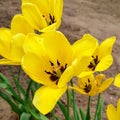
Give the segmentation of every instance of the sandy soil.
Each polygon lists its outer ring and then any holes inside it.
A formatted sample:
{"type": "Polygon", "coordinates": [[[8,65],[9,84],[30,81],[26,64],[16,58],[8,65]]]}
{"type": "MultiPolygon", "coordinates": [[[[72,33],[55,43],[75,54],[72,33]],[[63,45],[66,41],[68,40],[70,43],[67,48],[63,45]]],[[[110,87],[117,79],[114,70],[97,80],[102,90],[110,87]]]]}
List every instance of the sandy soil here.
{"type": "MultiPolygon", "coordinates": [[[[117,40],[115,44],[113,49],[114,63],[112,67],[108,70],[105,72],[109,77],[113,76],[114,77],[119,71],[120,73],[120,54],[119,50],[120,42],[120,1],[118,0],[64,0],[64,10],[62,24],[60,28],[60,29],[67,37],[70,41],[72,43],[78,39],[85,33],[90,33],[100,40],[100,42],[106,38],[112,36],[116,36],[117,40]]],[[[10,21],[14,14],[19,13],[20,13],[20,0],[0,0],[0,27],[9,27],[9,25],[10,21]]],[[[108,90],[103,93],[103,97],[105,101],[105,104],[103,114],[103,120],[107,120],[105,113],[106,105],[111,103],[115,105],[116,105],[116,101],[120,98],[120,90],[114,87],[114,86],[110,86],[108,90]]],[[[0,120],[15,120],[16,118],[14,114],[11,111],[7,103],[0,98],[0,120]]],[[[85,109],[87,97],[82,95],[76,94],[76,99],[78,106],[82,106],[85,109]]],[[[94,105],[95,107],[96,102],[94,97],[91,103],[93,107],[91,110],[93,114],[94,112],[94,105]]],[[[0,71],[2,72],[6,72],[8,71],[4,67],[0,67],[0,71]]],[[[61,115],[60,113],[57,114],[61,115]]],[[[62,120],[62,116],[61,119],[62,120]]]]}

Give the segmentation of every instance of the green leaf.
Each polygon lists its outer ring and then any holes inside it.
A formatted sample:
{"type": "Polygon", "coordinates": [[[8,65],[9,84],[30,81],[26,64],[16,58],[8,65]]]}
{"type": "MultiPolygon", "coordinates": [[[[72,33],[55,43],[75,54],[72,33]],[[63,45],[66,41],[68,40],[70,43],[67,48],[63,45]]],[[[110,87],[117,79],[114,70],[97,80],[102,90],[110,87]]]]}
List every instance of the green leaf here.
{"type": "Polygon", "coordinates": [[[0,88],[7,88],[9,86],[5,83],[0,83],[0,88]]]}
{"type": "Polygon", "coordinates": [[[89,95],[88,99],[87,112],[86,116],[86,120],[90,120],[90,103],[91,97],[89,95]]]}
{"type": "Polygon", "coordinates": [[[60,101],[57,102],[59,103],[57,103],[61,110],[65,118],[65,120],[71,120],[71,118],[69,118],[68,114],[67,116],[67,111],[65,105],[62,105],[64,104],[60,101]]]}
{"type": "Polygon", "coordinates": [[[30,120],[31,116],[31,114],[27,113],[22,113],[20,117],[20,120],[30,120]]]}
{"type": "Polygon", "coordinates": [[[13,111],[19,115],[21,114],[21,111],[19,110],[17,105],[11,100],[9,96],[1,91],[0,92],[0,97],[2,97],[10,106],[13,111]]]}
{"type": "Polygon", "coordinates": [[[102,120],[102,113],[103,109],[104,101],[105,100],[101,99],[100,100],[97,113],[97,120],[102,120]]]}
{"type": "Polygon", "coordinates": [[[1,73],[0,74],[0,79],[2,83],[3,81],[7,84],[11,85],[11,84],[8,78],[6,77],[1,73]]]}
{"type": "Polygon", "coordinates": [[[74,96],[74,91],[72,91],[74,90],[70,91],[70,96],[73,110],[74,116],[74,120],[80,120],[80,116],[79,111],[76,104],[74,96]]]}
{"type": "Polygon", "coordinates": [[[45,116],[43,115],[38,112],[37,112],[33,109],[31,109],[29,110],[31,114],[35,119],[40,120],[50,120],[45,116]]]}
{"type": "Polygon", "coordinates": [[[80,112],[81,118],[82,120],[86,120],[86,115],[83,109],[81,108],[80,107],[80,112]]]}

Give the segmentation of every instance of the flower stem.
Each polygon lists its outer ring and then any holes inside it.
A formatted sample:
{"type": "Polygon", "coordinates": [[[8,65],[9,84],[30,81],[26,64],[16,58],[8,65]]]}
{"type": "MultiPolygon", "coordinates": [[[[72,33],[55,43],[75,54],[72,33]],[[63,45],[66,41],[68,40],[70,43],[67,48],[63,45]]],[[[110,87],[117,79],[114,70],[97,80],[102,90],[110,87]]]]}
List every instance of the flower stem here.
{"type": "Polygon", "coordinates": [[[98,96],[96,108],[96,111],[94,116],[94,120],[97,120],[97,114],[99,107],[100,100],[101,94],[99,92],[98,96]]]}
{"type": "Polygon", "coordinates": [[[52,119],[55,120],[56,120],[55,117],[55,111],[53,109],[51,113],[52,115],[52,119]]]}
{"type": "Polygon", "coordinates": [[[69,90],[67,88],[67,110],[68,120],[70,120],[70,99],[69,90]]]}
{"type": "Polygon", "coordinates": [[[88,100],[87,109],[86,120],[90,120],[90,103],[91,97],[89,95],[88,100]]]}
{"type": "MultiPolygon", "coordinates": [[[[74,119],[77,120],[78,119],[77,116],[78,114],[76,112],[76,108],[75,104],[76,106],[75,100],[75,96],[73,88],[72,91],[72,102],[71,100],[72,104],[74,116],[74,119]]],[[[72,80],[70,81],[72,88],[73,86],[73,81],[72,80]]]]}

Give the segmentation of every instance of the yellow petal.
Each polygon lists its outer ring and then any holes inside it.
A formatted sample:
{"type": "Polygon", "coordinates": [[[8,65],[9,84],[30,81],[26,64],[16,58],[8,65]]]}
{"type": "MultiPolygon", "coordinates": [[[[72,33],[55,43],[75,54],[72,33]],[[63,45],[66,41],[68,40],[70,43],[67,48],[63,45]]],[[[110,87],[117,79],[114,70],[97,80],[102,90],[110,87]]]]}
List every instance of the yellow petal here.
{"type": "Polygon", "coordinates": [[[8,58],[9,58],[10,54],[9,55],[11,41],[12,39],[12,37],[10,29],[4,28],[0,28],[0,53],[3,57],[8,58]]]}
{"type": "Polygon", "coordinates": [[[111,104],[107,106],[107,114],[108,120],[120,120],[118,119],[117,118],[117,112],[115,107],[111,104]]]}
{"type": "Polygon", "coordinates": [[[100,84],[101,86],[101,84],[104,78],[105,80],[106,78],[104,74],[98,74],[95,78],[95,79],[97,82],[98,87],[100,84]]]}
{"type": "Polygon", "coordinates": [[[33,33],[30,34],[29,33],[26,37],[25,42],[24,40],[24,45],[23,45],[25,53],[29,52],[33,52],[34,53],[39,54],[40,51],[38,51],[42,49],[39,49],[39,46],[43,47],[42,46],[42,42],[43,38],[42,35],[38,35],[33,33]]]}
{"type": "Polygon", "coordinates": [[[21,63],[20,62],[7,59],[3,58],[4,59],[0,59],[0,65],[20,65],[21,63]]]}
{"type": "Polygon", "coordinates": [[[74,74],[74,71],[72,67],[71,66],[67,68],[66,69],[61,76],[59,80],[58,85],[60,88],[66,85],[72,78],[74,74]]]}
{"type": "Polygon", "coordinates": [[[89,34],[85,34],[82,38],[82,39],[79,40],[74,43],[72,47],[74,52],[74,55],[75,57],[79,55],[81,56],[82,55],[87,55],[91,56],[95,50],[98,45],[98,40],[89,34]]]}
{"type": "Polygon", "coordinates": [[[55,30],[60,26],[61,22],[61,20],[58,21],[42,29],[41,32],[47,32],[51,30],[55,30]]]}
{"type": "Polygon", "coordinates": [[[117,120],[120,118],[120,100],[119,98],[117,105],[117,120]]]}
{"type": "Polygon", "coordinates": [[[13,35],[18,33],[22,33],[26,34],[29,33],[33,33],[34,31],[34,30],[30,24],[26,21],[22,14],[18,14],[14,16],[11,22],[11,27],[12,33],[13,35]]]}
{"type": "Polygon", "coordinates": [[[120,87],[120,73],[116,75],[115,78],[114,84],[115,86],[120,87]]]}
{"type": "Polygon", "coordinates": [[[107,55],[111,54],[114,43],[115,43],[116,37],[111,37],[107,39],[102,42],[100,46],[100,49],[102,57],[106,56],[107,55]]]}
{"type": "Polygon", "coordinates": [[[81,74],[81,73],[85,71],[91,60],[91,57],[87,56],[81,56],[83,57],[79,57],[74,60],[72,64],[73,70],[74,68],[75,74],[73,75],[77,76],[81,74]]]}
{"type": "MultiPolygon", "coordinates": [[[[48,0],[22,0],[22,4],[27,3],[31,3],[37,6],[40,12],[44,15],[46,15],[50,13],[50,12],[49,8],[50,10],[49,6],[50,4],[48,0]]],[[[55,0],[53,0],[53,1],[54,1],[55,0]]]]}
{"type": "Polygon", "coordinates": [[[112,78],[108,78],[110,79],[107,79],[101,84],[99,88],[98,93],[100,93],[107,89],[112,83],[114,79],[112,78]]]}
{"type": "Polygon", "coordinates": [[[25,39],[25,35],[20,33],[18,35],[17,33],[14,37],[13,35],[13,41],[11,43],[11,48],[10,55],[10,59],[16,61],[21,62],[21,60],[24,54],[23,45],[25,39]]]}
{"type": "Polygon", "coordinates": [[[22,11],[25,18],[28,22],[30,25],[31,23],[31,27],[32,25],[34,29],[40,30],[47,26],[46,20],[45,20],[43,16],[39,10],[39,8],[35,5],[31,3],[24,3],[22,6],[22,11]]]}
{"type": "Polygon", "coordinates": [[[70,54],[72,54],[72,50],[71,46],[69,42],[66,38],[61,32],[55,31],[49,31],[51,32],[44,33],[44,45],[48,55],[50,56],[52,61],[55,63],[56,63],[56,59],[57,60],[64,65],[67,64],[69,67],[69,63],[70,63],[72,59],[72,55],[70,54]]]}
{"type": "Polygon", "coordinates": [[[46,70],[50,71],[50,68],[49,61],[45,55],[44,57],[44,51],[43,53],[41,49],[41,51],[40,56],[39,56],[34,53],[26,53],[23,58],[22,61],[22,67],[25,72],[35,81],[42,84],[47,85],[53,84],[54,83],[50,80],[49,75],[45,73],[45,69],[46,70]]]}
{"type": "Polygon", "coordinates": [[[50,112],[55,106],[57,102],[60,98],[65,92],[67,88],[67,86],[63,87],[64,88],[59,88],[55,86],[44,86],[40,88],[35,92],[35,93],[33,101],[34,106],[43,114],[46,114],[50,112]]]}
{"type": "Polygon", "coordinates": [[[85,90],[78,87],[78,86],[74,84],[74,86],[72,87],[70,86],[67,88],[75,90],[81,94],[88,94],[84,91],[85,90]]]}
{"type": "Polygon", "coordinates": [[[111,66],[113,62],[113,58],[112,55],[108,55],[106,56],[100,60],[100,61],[97,65],[95,69],[95,71],[103,71],[107,69],[111,66]]]}
{"type": "MultiPolygon", "coordinates": [[[[55,15],[56,20],[59,21],[61,19],[63,11],[63,0],[53,0],[49,0],[51,4],[52,1],[54,2],[52,4],[54,7],[54,11],[53,15],[55,15]]],[[[51,5],[51,7],[52,9],[53,7],[51,5]]]]}

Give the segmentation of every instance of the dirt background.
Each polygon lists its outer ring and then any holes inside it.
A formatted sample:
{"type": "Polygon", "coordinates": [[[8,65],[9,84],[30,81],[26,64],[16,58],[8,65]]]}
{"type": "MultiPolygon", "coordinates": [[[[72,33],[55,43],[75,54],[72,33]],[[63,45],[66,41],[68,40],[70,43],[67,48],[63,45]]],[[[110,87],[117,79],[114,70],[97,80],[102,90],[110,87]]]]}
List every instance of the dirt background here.
{"type": "MultiPolygon", "coordinates": [[[[100,42],[106,38],[112,36],[116,36],[117,40],[115,44],[113,49],[114,63],[110,69],[105,72],[108,77],[114,77],[119,71],[120,73],[120,54],[119,50],[120,44],[120,0],[64,0],[64,9],[62,23],[60,29],[67,37],[70,41],[72,43],[78,39],[81,38],[84,33],[90,33],[94,36],[99,39],[100,42]]],[[[0,0],[0,27],[8,27],[10,26],[10,22],[14,14],[19,13],[20,13],[20,0],[0,0]]],[[[108,90],[103,93],[102,96],[104,98],[105,102],[103,114],[103,120],[107,120],[105,112],[106,110],[106,106],[111,103],[115,105],[117,101],[120,96],[120,89],[117,88],[112,85],[112,86],[108,88],[108,90]]],[[[0,98],[0,120],[16,120],[15,114],[13,113],[5,101],[0,98]]],[[[77,94],[76,99],[78,106],[82,107],[86,109],[87,100],[87,96],[85,96],[77,94]]],[[[0,71],[5,74],[9,76],[9,74],[6,66],[0,66],[0,71]]],[[[94,108],[96,104],[96,97],[93,97],[92,100],[91,104],[92,108],[91,109],[93,115],[94,113],[94,108]]],[[[61,118],[61,120],[63,120],[62,115],[57,108],[56,111],[61,118]]]]}

